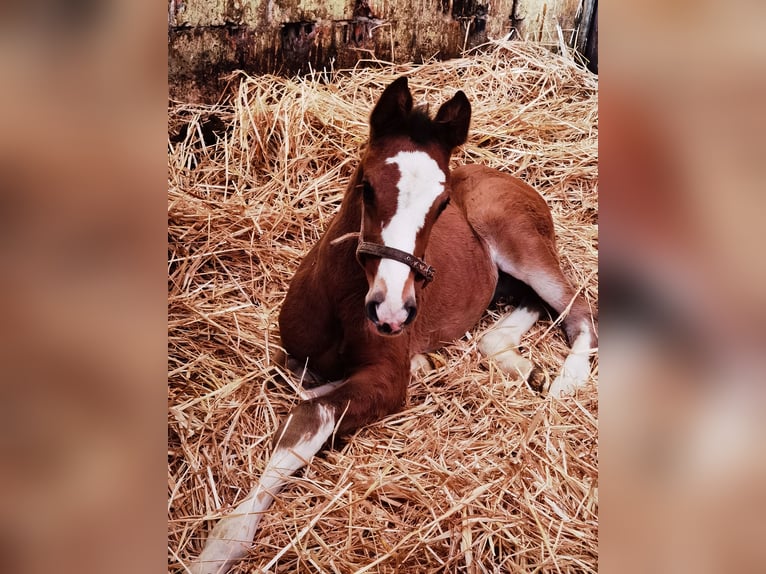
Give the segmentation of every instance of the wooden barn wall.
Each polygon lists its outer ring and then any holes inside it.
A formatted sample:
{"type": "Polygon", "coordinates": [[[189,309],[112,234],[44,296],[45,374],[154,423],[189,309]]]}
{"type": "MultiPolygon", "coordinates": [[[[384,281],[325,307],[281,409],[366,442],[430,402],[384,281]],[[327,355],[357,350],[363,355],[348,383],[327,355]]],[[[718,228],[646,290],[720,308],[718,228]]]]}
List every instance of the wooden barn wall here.
{"type": "Polygon", "coordinates": [[[554,45],[559,43],[557,24],[561,26],[565,43],[584,54],[596,0],[233,0],[169,0],[168,20],[169,28],[168,69],[170,98],[181,101],[215,101],[225,87],[224,76],[238,68],[253,73],[303,73],[332,66],[336,69],[352,67],[359,59],[377,59],[396,62],[421,61],[433,58],[450,58],[491,38],[500,38],[513,32],[513,36],[554,45]]]}

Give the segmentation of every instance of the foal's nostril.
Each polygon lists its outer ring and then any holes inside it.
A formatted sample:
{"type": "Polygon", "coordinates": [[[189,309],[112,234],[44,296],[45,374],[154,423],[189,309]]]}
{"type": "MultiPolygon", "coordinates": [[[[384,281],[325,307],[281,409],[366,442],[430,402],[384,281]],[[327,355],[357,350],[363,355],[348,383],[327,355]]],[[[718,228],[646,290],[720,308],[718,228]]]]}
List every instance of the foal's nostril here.
{"type": "Polygon", "coordinates": [[[366,306],[366,313],[368,317],[373,323],[378,324],[379,320],[377,312],[378,303],[374,301],[370,301],[366,306]]]}
{"type": "Polygon", "coordinates": [[[407,317],[404,323],[404,325],[409,325],[415,318],[417,314],[417,307],[413,305],[411,305],[406,307],[407,313],[407,317]]]}

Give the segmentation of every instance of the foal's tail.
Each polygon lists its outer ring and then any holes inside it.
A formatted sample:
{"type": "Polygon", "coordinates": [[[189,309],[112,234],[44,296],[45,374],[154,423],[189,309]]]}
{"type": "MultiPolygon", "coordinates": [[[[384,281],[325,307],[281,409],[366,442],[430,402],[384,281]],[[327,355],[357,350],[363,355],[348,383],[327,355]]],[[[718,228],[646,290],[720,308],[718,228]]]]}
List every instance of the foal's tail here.
{"type": "Polygon", "coordinates": [[[335,426],[336,414],[333,406],[316,402],[306,402],[295,409],[281,426],[276,436],[274,451],[259,482],[243,501],[228,515],[220,520],[209,535],[202,553],[190,569],[193,574],[225,574],[234,564],[245,556],[252,543],[262,515],[271,505],[275,496],[284,485],[289,477],[302,468],[321,447],[331,435],[335,426]]]}

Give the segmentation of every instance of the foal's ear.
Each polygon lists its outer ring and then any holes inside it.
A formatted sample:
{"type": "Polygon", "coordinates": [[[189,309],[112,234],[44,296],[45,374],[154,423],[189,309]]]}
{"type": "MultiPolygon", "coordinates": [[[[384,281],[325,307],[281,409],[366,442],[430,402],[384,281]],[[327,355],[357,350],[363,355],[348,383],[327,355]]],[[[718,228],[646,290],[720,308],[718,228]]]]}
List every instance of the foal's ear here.
{"type": "Polygon", "coordinates": [[[397,129],[399,122],[404,120],[411,113],[413,102],[408,86],[407,77],[402,76],[390,84],[381,95],[370,117],[371,140],[397,129]]]}
{"type": "Polygon", "coordinates": [[[458,91],[452,98],[441,106],[436,116],[435,121],[440,130],[440,134],[441,138],[451,149],[460,145],[466,141],[471,117],[471,105],[463,91],[458,91]]]}

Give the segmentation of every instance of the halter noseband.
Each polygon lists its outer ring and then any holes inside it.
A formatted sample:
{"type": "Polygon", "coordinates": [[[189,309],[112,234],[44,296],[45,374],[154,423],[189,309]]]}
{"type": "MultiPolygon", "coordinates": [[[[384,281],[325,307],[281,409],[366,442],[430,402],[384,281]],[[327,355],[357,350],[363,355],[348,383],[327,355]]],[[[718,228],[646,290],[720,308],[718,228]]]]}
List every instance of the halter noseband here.
{"type": "Polygon", "coordinates": [[[433,279],[435,274],[435,269],[426,263],[421,259],[411,254],[404,251],[383,245],[362,241],[360,240],[356,251],[357,255],[362,254],[371,255],[376,257],[392,259],[408,266],[412,269],[419,278],[423,280],[423,287],[427,286],[433,279]]]}

